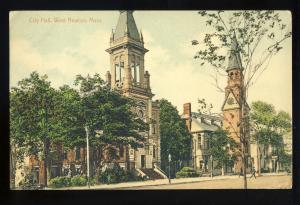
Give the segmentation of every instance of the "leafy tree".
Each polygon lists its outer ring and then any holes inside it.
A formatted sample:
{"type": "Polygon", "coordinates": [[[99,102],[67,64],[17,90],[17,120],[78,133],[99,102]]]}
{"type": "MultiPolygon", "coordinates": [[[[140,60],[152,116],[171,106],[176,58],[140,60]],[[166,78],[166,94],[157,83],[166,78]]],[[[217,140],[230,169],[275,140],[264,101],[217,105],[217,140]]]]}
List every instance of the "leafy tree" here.
{"type": "MultiPolygon", "coordinates": [[[[291,130],[291,118],[287,112],[281,111],[277,113],[273,105],[260,101],[256,101],[252,103],[251,108],[250,116],[252,128],[254,133],[253,135],[253,139],[257,144],[262,145],[267,145],[265,146],[271,145],[276,148],[276,153],[275,153],[278,157],[278,161],[284,164],[288,164],[288,160],[286,160],[288,155],[284,151],[284,145],[283,138],[284,134],[285,134],[291,130]]],[[[258,169],[259,175],[261,170],[260,159],[261,151],[260,146],[257,146],[257,153],[258,169]]]]}
{"type": "Polygon", "coordinates": [[[232,154],[232,150],[233,152],[237,147],[237,143],[232,139],[228,137],[228,132],[224,130],[220,129],[218,129],[210,134],[210,137],[209,141],[210,145],[208,149],[208,154],[213,157],[213,160],[218,162],[217,166],[218,168],[222,168],[222,173],[224,173],[224,166],[227,165],[232,166],[234,162],[236,156],[232,154]]]}
{"type": "Polygon", "coordinates": [[[187,128],[185,122],[179,115],[177,110],[171,103],[164,99],[159,101],[160,107],[160,113],[159,117],[160,125],[161,149],[161,158],[162,168],[166,171],[168,163],[168,154],[170,153],[172,157],[172,161],[181,163],[182,161],[190,159],[191,141],[192,137],[187,128]]]}
{"type": "Polygon", "coordinates": [[[148,130],[148,125],[141,120],[137,119],[131,111],[134,102],[116,92],[112,91],[104,85],[103,81],[97,73],[92,77],[88,76],[85,78],[79,75],[76,78],[75,85],[79,86],[79,91],[70,87],[65,85],[56,90],[51,87],[46,75],[41,77],[37,72],[33,72],[30,77],[22,80],[18,83],[19,86],[12,89],[10,93],[10,129],[11,143],[17,147],[17,159],[21,162],[24,158],[24,154],[30,156],[39,156],[39,160],[44,160],[45,185],[46,187],[50,178],[51,144],[60,143],[67,149],[77,146],[85,147],[86,140],[85,136],[87,131],[90,135],[90,142],[93,154],[97,156],[95,165],[99,165],[102,154],[106,147],[115,150],[110,152],[115,154],[116,147],[130,145],[134,148],[143,146],[144,138],[141,132],[148,130]],[[103,130],[103,135],[99,136],[99,130],[103,130]]]}
{"type": "MultiPolygon", "coordinates": [[[[224,72],[226,69],[226,51],[229,50],[232,43],[235,38],[239,42],[236,49],[233,52],[242,54],[241,55],[242,70],[244,85],[240,87],[240,105],[243,117],[247,109],[247,104],[248,90],[257,80],[267,68],[271,59],[283,48],[282,45],[285,40],[291,37],[291,32],[289,27],[282,20],[279,13],[271,10],[265,11],[220,11],[199,11],[199,13],[205,20],[207,26],[207,30],[212,32],[207,32],[202,40],[192,40],[192,45],[199,46],[199,51],[195,54],[194,58],[200,60],[201,65],[208,64],[215,72],[215,79],[217,90],[224,92],[224,91],[218,84],[218,76],[227,76],[224,72]],[[226,13],[227,17],[224,17],[226,13]]],[[[247,124],[247,119],[242,118],[240,125],[240,138],[243,146],[242,153],[243,166],[246,167],[245,148],[247,145],[246,134],[247,124]]],[[[246,169],[244,169],[244,188],[247,189],[246,169]]]]}
{"type": "Polygon", "coordinates": [[[104,82],[97,73],[92,77],[88,76],[84,77],[79,74],[76,78],[75,83],[79,88],[79,92],[81,97],[80,102],[80,110],[82,122],[82,125],[87,128],[86,130],[89,134],[91,148],[93,148],[95,165],[97,168],[97,174],[99,174],[101,161],[104,153],[109,156],[108,160],[111,161],[118,158],[116,149],[121,146],[126,146],[130,145],[131,147],[136,148],[144,146],[145,137],[141,133],[148,130],[148,125],[141,120],[137,118],[131,110],[132,106],[134,106],[134,101],[121,95],[117,92],[111,91],[109,87],[105,86],[104,82]],[[99,135],[100,130],[103,134],[99,135]]]}
{"type": "Polygon", "coordinates": [[[36,72],[31,73],[29,78],[26,78],[18,82],[18,87],[11,88],[10,97],[10,130],[11,142],[17,146],[18,153],[17,154],[17,160],[22,160],[24,158],[24,154],[38,156],[40,160],[43,160],[44,164],[44,185],[47,186],[47,182],[50,178],[50,161],[49,157],[50,147],[50,141],[56,139],[59,135],[58,126],[55,122],[56,109],[56,101],[54,100],[57,93],[54,89],[50,87],[50,83],[47,79],[47,75],[41,76],[36,72]]]}

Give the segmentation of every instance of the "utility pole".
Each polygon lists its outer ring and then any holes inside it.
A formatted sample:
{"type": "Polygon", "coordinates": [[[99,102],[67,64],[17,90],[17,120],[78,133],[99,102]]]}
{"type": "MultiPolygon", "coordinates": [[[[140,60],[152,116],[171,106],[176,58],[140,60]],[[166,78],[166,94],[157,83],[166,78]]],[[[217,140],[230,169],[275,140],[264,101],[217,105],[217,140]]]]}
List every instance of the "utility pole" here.
{"type": "Polygon", "coordinates": [[[90,174],[89,159],[89,137],[88,126],[86,125],[85,127],[86,135],[87,151],[87,180],[88,188],[90,188],[90,174]]]}
{"type": "Polygon", "coordinates": [[[211,162],[211,178],[213,178],[213,156],[211,154],[210,158],[211,162]]]}
{"type": "Polygon", "coordinates": [[[169,183],[171,183],[170,175],[171,171],[170,173],[171,167],[170,165],[171,161],[171,154],[168,155],[169,167],[169,183]]]}

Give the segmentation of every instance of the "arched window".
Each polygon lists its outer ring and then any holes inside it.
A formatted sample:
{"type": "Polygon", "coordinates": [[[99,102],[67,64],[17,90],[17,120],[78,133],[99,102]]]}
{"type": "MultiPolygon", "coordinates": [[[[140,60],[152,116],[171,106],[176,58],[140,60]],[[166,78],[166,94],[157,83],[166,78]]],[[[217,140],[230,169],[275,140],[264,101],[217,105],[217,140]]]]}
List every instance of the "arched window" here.
{"type": "Polygon", "coordinates": [[[136,81],[139,85],[140,81],[140,66],[138,63],[135,67],[136,73],[136,81]]]}
{"type": "Polygon", "coordinates": [[[115,71],[116,75],[115,76],[115,80],[119,82],[121,81],[121,76],[119,63],[116,63],[115,66],[115,71]]]}
{"type": "Polygon", "coordinates": [[[122,82],[124,77],[124,62],[120,62],[115,64],[116,82],[122,82]]]}
{"type": "Polygon", "coordinates": [[[136,76],[135,67],[135,63],[136,62],[132,61],[130,66],[131,70],[132,82],[135,83],[136,81],[136,76]]]}

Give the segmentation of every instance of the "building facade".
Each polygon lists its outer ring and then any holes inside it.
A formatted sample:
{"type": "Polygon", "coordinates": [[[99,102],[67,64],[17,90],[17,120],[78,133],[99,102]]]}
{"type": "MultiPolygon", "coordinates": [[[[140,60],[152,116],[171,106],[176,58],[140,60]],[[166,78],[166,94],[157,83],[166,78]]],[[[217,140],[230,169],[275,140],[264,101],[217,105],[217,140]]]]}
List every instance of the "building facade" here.
{"type": "Polygon", "coordinates": [[[141,169],[145,168],[150,169],[154,168],[154,165],[160,166],[160,147],[159,114],[159,106],[157,101],[151,101],[154,95],[151,90],[150,83],[150,74],[145,68],[144,61],[145,55],[148,51],[144,46],[144,42],[142,33],[138,31],[133,15],[133,11],[120,11],[120,15],[118,21],[115,31],[112,31],[110,39],[110,47],[106,50],[110,56],[110,71],[107,72],[106,79],[112,90],[115,90],[119,92],[123,95],[132,99],[136,102],[136,107],[131,109],[143,120],[150,125],[149,132],[142,133],[146,139],[145,146],[136,150],[128,147],[129,155],[123,162],[126,167],[141,169]]]}
{"type": "Polygon", "coordinates": [[[215,160],[209,155],[208,150],[210,147],[210,140],[215,131],[221,128],[223,122],[221,114],[202,114],[194,112],[191,112],[191,103],[185,103],[183,106],[183,115],[181,116],[186,122],[187,127],[189,131],[193,136],[191,144],[191,166],[196,170],[200,172],[205,175],[206,174],[210,174],[212,170],[214,175],[224,174],[224,172],[231,172],[231,167],[225,167],[223,174],[221,169],[217,168],[217,161],[215,160]]]}
{"type": "MultiPolygon", "coordinates": [[[[151,90],[150,83],[150,76],[149,72],[145,70],[144,61],[145,53],[149,51],[144,47],[144,42],[142,33],[138,31],[133,15],[133,11],[121,11],[116,28],[112,33],[110,39],[110,47],[106,50],[110,56],[110,70],[106,74],[106,80],[111,89],[117,91],[123,95],[134,100],[137,105],[131,109],[136,113],[139,118],[150,125],[149,131],[141,133],[147,139],[143,147],[136,150],[128,146],[121,146],[116,149],[119,157],[116,161],[123,169],[137,170],[140,175],[155,178],[167,178],[160,170],[160,147],[159,106],[158,101],[151,101],[154,95],[151,90]]],[[[77,175],[86,174],[86,168],[87,160],[86,148],[80,147],[76,147],[70,150],[64,150],[63,146],[51,144],[51,159],[50,166],[51,178],[58,176],[67,176],[71,177],[77,175]]],[[[21,165],[22,169],[18,169],[16,174],[17,178],[16,183],[17,187],[27,173],[33,174],[33,181],[38,184],[45,185],[45,177],[44,161],[40,160],[38,156],[27,156],[21,165]]],[[[94,156],[97,155],[97,150],[90,150],[90,167],[94,164],[94,156]]]]}

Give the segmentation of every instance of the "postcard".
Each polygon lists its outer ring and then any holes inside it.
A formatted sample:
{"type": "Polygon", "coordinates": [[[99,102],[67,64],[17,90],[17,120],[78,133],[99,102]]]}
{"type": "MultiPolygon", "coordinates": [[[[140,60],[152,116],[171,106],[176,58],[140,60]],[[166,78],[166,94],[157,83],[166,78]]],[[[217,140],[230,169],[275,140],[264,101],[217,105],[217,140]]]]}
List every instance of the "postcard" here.
{"type": "Polygon", "coordinates": [[[13,11],[9,12],[10,120],[10,188],[16,190],[54,190],[151,189],[292,189],[292,17],[290,11],[258,10],[214,10],[164,11],[116,10],[112,11],[13,11]]]}

